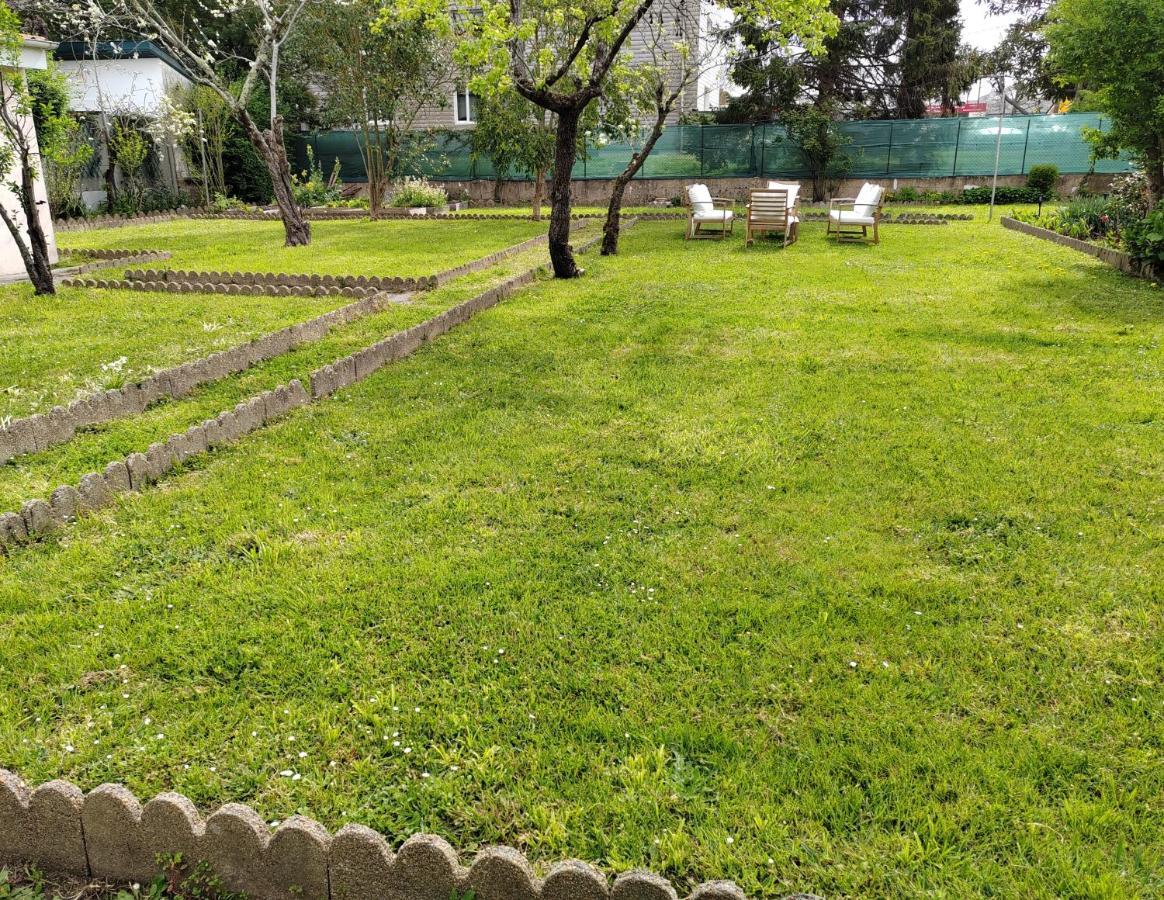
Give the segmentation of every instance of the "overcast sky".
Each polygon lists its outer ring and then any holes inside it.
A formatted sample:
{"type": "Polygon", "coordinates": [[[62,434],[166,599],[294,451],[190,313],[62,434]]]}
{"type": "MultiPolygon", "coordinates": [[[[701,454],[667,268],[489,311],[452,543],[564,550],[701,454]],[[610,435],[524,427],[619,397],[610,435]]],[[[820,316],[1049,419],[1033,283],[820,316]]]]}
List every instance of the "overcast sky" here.
{"type": "Polygon", "coordinates": [[[980,49],[992,49],[999,43],[1007,27],[1016,17],[988,16],[986,6],[974,0],[960,0],[963,24],[962,41],[980,49]]]}

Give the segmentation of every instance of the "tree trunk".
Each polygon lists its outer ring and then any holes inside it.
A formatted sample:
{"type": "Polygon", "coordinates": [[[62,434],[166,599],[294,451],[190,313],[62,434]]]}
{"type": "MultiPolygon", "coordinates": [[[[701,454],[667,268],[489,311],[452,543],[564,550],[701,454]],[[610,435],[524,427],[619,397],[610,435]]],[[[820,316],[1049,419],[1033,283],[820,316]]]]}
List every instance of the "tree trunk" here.
{"type": "Polygon", "coordinates": [[[552,207],[548,237],[550,258],[556,278],[577,278],[582,272],[577,265],[569,242],[571,222],[571,190],[572,170],[577,154],[577,132],[581,110],[577,108],[559,111],[555,140],[555,153],[550,195],[552,207]]]}
{"type": "Polygon", "coordinates": [[[499,175],[494,179],[493,194],[493,202],[495,206],[500,206],[502,202],[502,191],[504,183],[504,178],[499,175]]]}
{"type": "Polygon", "coordinates": [[[282,118],[277,116],[273,120],[271,129],[260,130],[246,110],[241,108],[236,114],[247,135],[266,165],[271,176],[276,201],[285,230],[285,247],[307,246],[311,239],[310,223],[306,220],[294,197],[291,182],[291,175],[282,135],[282,118]]]}
{"type": "Polygon", "coordinates": [[[22,148],[20,153],[21,161],[21,182],[18,197],[26,220],[27,240],[19,225],[6,208],[0,205],[0,215],[17,247],[36,295],[40,296],[56,294],[46,236],[39,217],[34,193],[35,177],[29,152],[22,148]]]}
{"type": "Polygon", "coordinates": [[[532,206],[532,218],[536,221],[541,221],[542,217],[542,204],[544,199],[546,170],[543,168],[539,168],[536,173],[532,206]]]}
{"type": "Polygon", "coordinates": [[[1154,147],[1150,145],[1145,152],[1146,174],[1148,183],[1149,201],[1149,209],[1155,209],[1164,199],[1164,136],[1162,136],[1154,147]]]}
{"type": "MultiPolygon", "coordinates": [[[[626,168],[614,180],[605,223],[601,251],[604,256],[617,254],[621,222],[621,208],[627,185],[642,167],[664,130],[666,118],[670,113],[679,93],[675,93],[668,102],[658,108],[655,122],[650,133],[641,150],[633,154],[626,168]]],[[[662,100],[661,94],[657,99],[662,100]]]]}

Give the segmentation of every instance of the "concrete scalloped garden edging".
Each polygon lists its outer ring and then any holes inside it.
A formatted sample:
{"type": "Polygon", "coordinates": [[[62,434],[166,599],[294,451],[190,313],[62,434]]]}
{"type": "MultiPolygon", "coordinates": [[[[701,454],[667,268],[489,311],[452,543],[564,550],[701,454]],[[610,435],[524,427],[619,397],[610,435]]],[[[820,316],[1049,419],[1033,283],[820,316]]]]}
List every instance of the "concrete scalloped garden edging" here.
{"type": "MultiPolygon", "coordinates": [[[[164,398],[179,399],[203,385],[237,373],[327,335],[334,326],[348,324],[383,308],[386,302],[400,302],[373,285],[395,285],[401,279],[360,276],[291,276],[280,274],[228,273],[231,278],[308,279],[308,287],[317,280],[321,288],[346,296],[363,295],[363,299],[303,323],[290,326],[243,345],[161,371],[137,383],[85,397],[43,413],[17,419],[0,429],[0,466],[15,457],[44,450],[71,440],[78,429],[141,413],[150,405],[164,398]]],[[[233,283],[217,289],[200,282],[159,280],[169,272],[148,270],[140,273],[146,284],[166,284],[166,292],[248,294],[287,296],[302,288],[276,283],[257,285],[233,283]]],[[[484,270],[506,258],[546,242],[547,236],[541,235],[460,266],[412,281],[430,288],[467,274],[484,270]]],[[[96,280],[95,287],[116,287],[120,282],[96,280]]],[[[210,273],[173,273],[199,278],[210,273]]],[[[92,251],[98,255],[117,251],[92,251]]]]}
{"type": "Polygon", "coordinates": [[[68,276],[65,283],[70,283],[69,279],[75,276],[105,269],[121,267],[134,264],[169,260],[173,255],[168,251],[144,249],[90,249],[66,251],[65,255],[93,260],[94,261],[63,269],[60,274],[68,276]]]}
{"type": "Polygon", "coordinates": [[[240,372],[281,355],[302,345],[324,339],[332,328],[350,323],[380,310],[401,298],[378,292],[372,296],[344,306],[305,322],[290,326],[225,351],[159,371],[140,381],[78,399],[65,406],[57,406],[48,412],[13,420],[0,430],[0,466],[15,457],[44,450],[69,441],[79,429],[142,413],[152,404],[163,399],[181,399],[199,387],[240,372]]]}
{"type": "Polygon", "coordinates": [[[1058,244],[1085,253],[1098,259],[1126,274],[1149,279],[1155,278],[1148,266],[1137,263],[1130,254],[1113,248],[1101,246],[1005,216],[999,219],[1003,227],[1058,244]]]}
{"type": "MultiPolygon", "coordinates": [[[[229,802],[204,819],[190,800],[179,793],[161,793],[143,805],[124,785],[104,784],[86,793],[67,781],[51,781],[32,790],[14,773],[0,768],[0,864],[30,864],[49,872],[117,882],[147,882],[164,871],[159,858],[180,854],[186,860],[206,863],[227,890],[241,892],[256,900],[442,900],[471,892],[475,900],[677,900],[678,894],[668,880],[645,871],[625,872],[610,883],[604,873],[576,859],[558,863],[541,879],[523,855],[510,847],[491,847],[478,851],[469,866],[462,866],[453,848],[439,836],[420,834],[409,838],[396,852],[378,831],[349,823],[333,835],[319,823],[301,816],[290,817],[272,832],[257,813],[246,805],[229,802]]],[[[747,900],[742,890],[730,881],[713,881],[699,885],[688,896],[690,900],[747,900]]]]}
{"type": "Polygon", "coordinates": [[[193,211],[178,210],[173,212],[131,216],[103,215],[80,219],[55,220],[53,229],[59,233],[104,229],[147,224],[157,224],[194,217],[193,211]]]}
{"type": "MultiPolygon", "coordinates": [[[[190,459],[235,441],[297,407],[313,402],[362,380],[390,362],[411,355],[419,346],[469,320],[473,315],[502,301],[518,288],[533,281],[545,263],[510,278],[500,284],[406,330],[393,335],[310,373],[310,394],[298,379],[256,396],[213,418],[171,436],[163,443],[152,443],[145,454],[137,452],[108,464],[102,473],[87,473],[74,485],[61,485],[46,499],[25,500],[19,512],[0,513],[0,550],[6,550],[50,534],[84,514],[94,512],[112,503],[116,494],[141,491],[190,459]]],[[[62,425],[54,419],[63,417],[68,411],[58,407],[61,413],[31,418],[44,420],[41,433],[33,433],[37,440],[59,443],[72,437],[67,420],[62,425]],[[48,430],[55,426],[62,428],[58,433],[48,430]]],[[[600,234],[585,242],[577,251],[584,252],[600,240],[600,234]]],[[[359,303],[375,303],[376,297],[359,303]]],[[[294,326],[276,335],[302,327],[294,326]]]]}

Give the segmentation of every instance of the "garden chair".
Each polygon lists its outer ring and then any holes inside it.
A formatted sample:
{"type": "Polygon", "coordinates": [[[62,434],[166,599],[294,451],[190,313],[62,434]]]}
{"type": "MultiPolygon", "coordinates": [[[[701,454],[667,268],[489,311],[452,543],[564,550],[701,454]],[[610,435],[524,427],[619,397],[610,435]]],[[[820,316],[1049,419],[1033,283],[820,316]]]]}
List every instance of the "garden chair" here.
{"type": "Polygon", "coordinates": [[[731,208],[733,201],[727,198],[713,198],[707,186],[703,184],[694,184],[687,188],[686,194],[689,213],[686,239],[701,237],[715,237],[722,240],[734,230],[734,214],[731,208]],[[720,225],[719,229],[701,234],[701,227],[712,224],[720,225]]]}
{"type": "Polygon", "coordinates": [[[748,207],[745,247],[750,246],[754,240],[754,235],[765,232],[777,232],[782,236],[783,246],[787,247],[798,239],[798,211],[795,206],[797,193],[788,190],[789,185],[781,185],[780,189],[756,190],[751,192],[748,207]]]}
{"type": "Polygon", "coordinates": [[[835,198],[830,201],[826,235],[833,234],[840,240],[868,240],[868,228],[873,228],[872,243],[879,244],[879,226],[884,198],[884,190],[881,186],[865,182],[856,198],[835,198]],[[841,209],[845,206],[850,209],[841,209]]]}

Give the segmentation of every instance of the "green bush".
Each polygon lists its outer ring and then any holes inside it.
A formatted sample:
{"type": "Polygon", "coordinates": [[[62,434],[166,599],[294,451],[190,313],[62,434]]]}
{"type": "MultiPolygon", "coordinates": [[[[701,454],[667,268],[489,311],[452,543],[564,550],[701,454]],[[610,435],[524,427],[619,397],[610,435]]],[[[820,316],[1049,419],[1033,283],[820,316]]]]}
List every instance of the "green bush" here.
{"type": "Polygon", "coordinates": [[[1059,171],[1056,165],[1050,164],[1039,164],[1031,166],[1027,176],[1026,187],[1038,193],[1044,198],[1050,198],[1055,196],[1059,177],[1059,171]]]}
{"type": "Polygon", "coordinates": [[[249,140],[245,136],[232,132],[225,141],[223,157],[224,163],[224,175],[228,194],[247,202],[261,205],[270,203],[273,196],[273,187],[268,169],[249,140]]]}
{"type": "Polygon", "coordinates": [[[898,202],[915,202],[921,199],[921,196],[916,188],[910,186],[906,186],[892,192],[889,199],[898,202]]]}
{"type": "Polygon", "coordinates": [[[425,178],[406,177],[394,183],[391,206],[401,208],[426,207],[441,207],[447,205],[448,200],[445,190],[432,184],[425,178]]]}
{"type": "Polygon", "coordinates": [[[1125,247],[1137,262],[1147,264],[1154,273],[1164,274],[1164,204],[1162,204],[1144,218],[1126,227],[1123,234],[1125,247]]]}
{"type": "Polygon", "coordinates": [[[296,203],[303,208],[323,206],[341,199],[340,189],[335,186],[338,182],[340,164],[338,156],[335,161],[330,179],[325,179],[322,168],[315,158],[313,149],[309,144],[306,149],[307,155],[307,169],[296,175],[292,174],[292,190],[296,203]]]}

